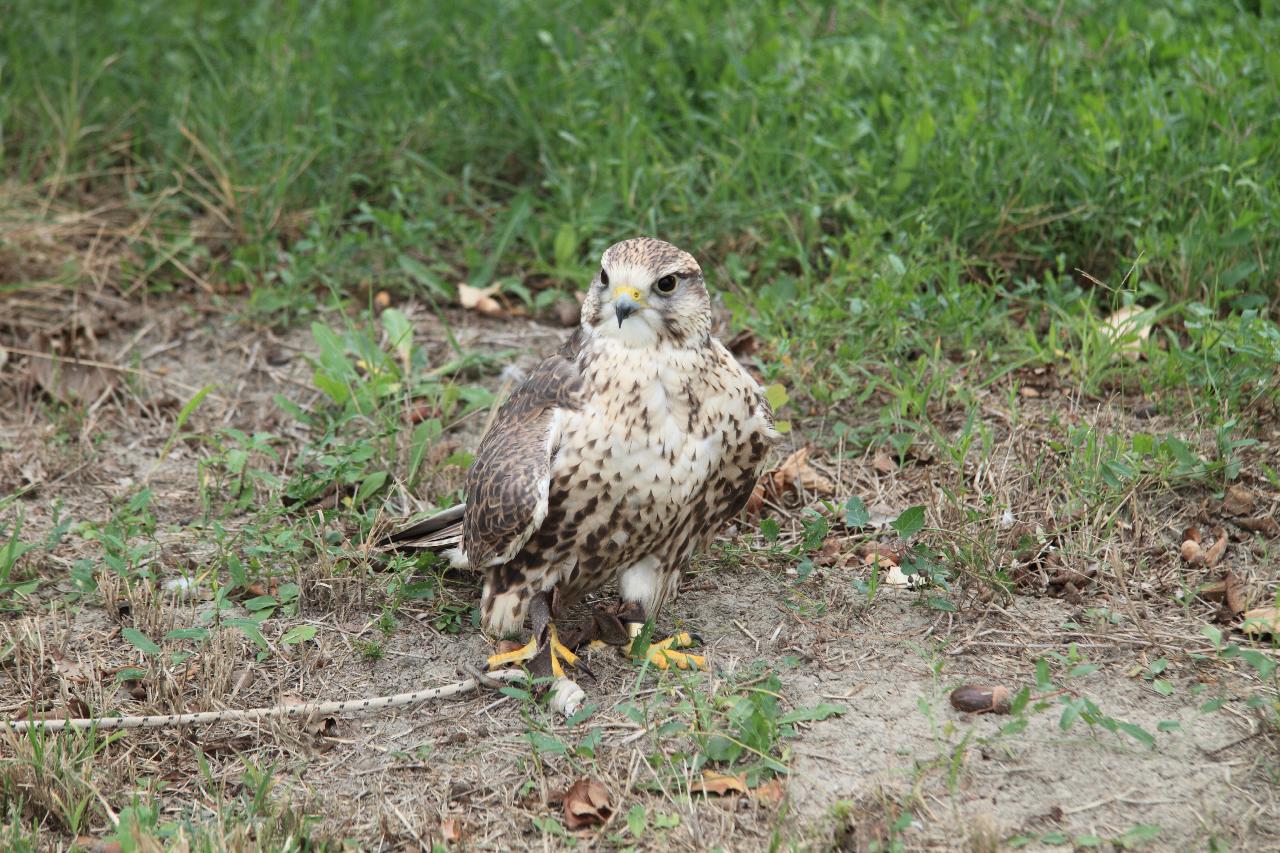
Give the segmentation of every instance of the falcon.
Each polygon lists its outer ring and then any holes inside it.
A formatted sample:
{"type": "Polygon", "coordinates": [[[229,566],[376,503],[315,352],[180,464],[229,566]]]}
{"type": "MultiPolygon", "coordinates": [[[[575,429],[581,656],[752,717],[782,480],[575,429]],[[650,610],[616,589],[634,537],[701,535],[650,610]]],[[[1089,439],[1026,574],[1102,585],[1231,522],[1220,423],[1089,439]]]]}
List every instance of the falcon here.
{"type": "Polygon", "coordinates": [[[692,255],[662,240],[640,237],[608,247],[582,305],[580,325],[559,351],[542,361],[504,402],[481,442],[465,484],[465,503],[390,536],[387,543],[397,548],[454,546],[446,552],[455,566],[483,570],[482,624],[491,638],[518,638],[528,618],[534,635],[518,649],[489,657],[490,669],[523,662],[535,673],[561,676],[578,658],[557,632],[554,618],[585,595],[617,582],[618,604],[597,612],[596,623],[613,626],[611,641],[660,668],[705,668],[704,657],[683,651],[694,639],[684,632],[644,646],[642,626],[672,600],[689,562],[748,501],[777,434],[762,388],[712,333],[711,302],[702,271],[692,255]]]}

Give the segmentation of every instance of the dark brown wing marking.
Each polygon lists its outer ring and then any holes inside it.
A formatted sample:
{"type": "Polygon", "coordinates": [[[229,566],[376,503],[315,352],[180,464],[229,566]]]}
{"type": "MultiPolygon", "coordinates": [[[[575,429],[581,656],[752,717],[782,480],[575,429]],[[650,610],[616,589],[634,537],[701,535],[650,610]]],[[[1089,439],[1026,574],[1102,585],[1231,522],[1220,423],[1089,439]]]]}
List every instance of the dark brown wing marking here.
{"type": "Polygon", "coordinates": [[[463,521],[463,547],[472,568],[484,569],[494,557],[511,558],[525,543],[546,514],[551,462],[557,449],[548,442],[557,410],[578,408],[583,379],[575,359],[582,345],[581,332],[576,332],[557,354],[542,361],[501,407],[489,431],[483,438],[466,481],[466,505],[463,521]]]}

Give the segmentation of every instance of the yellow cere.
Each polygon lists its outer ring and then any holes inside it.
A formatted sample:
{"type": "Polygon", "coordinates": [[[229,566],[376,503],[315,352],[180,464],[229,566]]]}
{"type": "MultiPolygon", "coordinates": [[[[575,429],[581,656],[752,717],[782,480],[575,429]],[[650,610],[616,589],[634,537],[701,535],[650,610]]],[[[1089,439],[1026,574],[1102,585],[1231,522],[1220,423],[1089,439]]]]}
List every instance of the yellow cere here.
{"type": "Polygon", "coordinates": [[[641,293],[637,288],[631,287],[620,286],[613,289],[613,298],[616,299],[620,296],[626,296],[638,303],[641,301],[641,293]]]}

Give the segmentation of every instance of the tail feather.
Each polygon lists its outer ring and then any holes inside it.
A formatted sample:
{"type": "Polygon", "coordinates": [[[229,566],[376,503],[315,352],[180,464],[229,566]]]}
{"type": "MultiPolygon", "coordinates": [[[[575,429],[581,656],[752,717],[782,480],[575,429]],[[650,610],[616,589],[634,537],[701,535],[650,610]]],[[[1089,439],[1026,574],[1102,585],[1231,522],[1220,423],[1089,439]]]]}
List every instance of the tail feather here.
{"type": "Polygon", "coordinates": [[[381,540],[377,545],[388,550],[431,550],[436,551],[460,546],[462,541],[462,520],[465,504],[459,504],[393,533],[381,540]]]}

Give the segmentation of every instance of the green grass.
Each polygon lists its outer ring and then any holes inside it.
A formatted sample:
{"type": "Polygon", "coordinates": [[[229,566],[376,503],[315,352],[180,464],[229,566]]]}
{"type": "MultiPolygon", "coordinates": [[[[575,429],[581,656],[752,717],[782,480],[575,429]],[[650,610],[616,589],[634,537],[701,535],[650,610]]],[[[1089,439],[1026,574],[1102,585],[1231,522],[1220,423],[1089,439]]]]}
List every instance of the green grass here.
{"type": "MultiPolygon", "coordinates": [[[[1280,306],[1280,141],[1278,20],[1270,5],[1099,3],[829,5],[670,3],[624,13],[604,3],[408,4],[263,2],[219,9],[193,2],[81,4],[19,2],[5,27],[0,90],[3,172],[49,197],[84,204],[116,197],[151,217],[150,235],[120,274],[158,291],[182,284],[193,274],[246,287],[251,315],[277,325],[311,309],[317,298],[396,286],[447,298],[455,282],[503,280],[510,291],[543,306],[561,288],[580,288],[604,245],[635,232],[658,233],[699,253],[740,317],[766,334],[779,355],[806,362],[834,349],[840,359],[800,383],[821,405],[853,394],[868,354],[906,360],[941,345],[950,353],[1042,361],[1090,333],[1080,325],[1128,299],[1156,308],[1175,362],[1140,380],[1150,386],[1208,388],[1222,410],[1250,405],[1276,375],[1257,363],[1280,355],[1280,337],[1264,318],[1280,306]],[[1011,349],[1008,310],[1040,319],[1011,349]]],[[[1096,394],[1115,361],[1096,346],[1076,376],[1096,394]]]]}
{"type": "Polygon", "coordinates": [[[127,188],[139,206],[176,190],[166,203],[194,216],[217,208],[236,229],[219,259],[254,279],[279,271],[277,249],[294,244],[299,215],[325,238],[363,226],[369,236],[346,258],[312,246],[318,275],[398,270],[395,253],[412,251],[457,273],[484,267],[488,248],[519,213],[498,270],[580,276],[592,251],[633,230],[660,232],[725,260],[736,254],[760,283],[790,272],[809,284],[867,274],[868,261],[895,253],[910,265],[922,258],[962,261],[968,273],[1001,281],[1038,277],[1058,259],[1116,282],[1130,268],[1172,298],[1219,302],[1268,286],[1274,303],[1278,253],[1280,131],[1277,15],[1254,4],[1138,3],[922,4],[665,3],[622,14],[610,3],[411,4],[262,2],[217,8],[197,2],[16,3],[5,26],[1,118],[5,172],[61,191],[127,188]]]}

